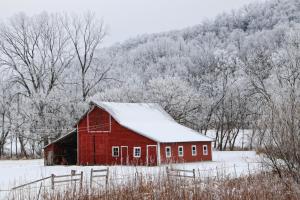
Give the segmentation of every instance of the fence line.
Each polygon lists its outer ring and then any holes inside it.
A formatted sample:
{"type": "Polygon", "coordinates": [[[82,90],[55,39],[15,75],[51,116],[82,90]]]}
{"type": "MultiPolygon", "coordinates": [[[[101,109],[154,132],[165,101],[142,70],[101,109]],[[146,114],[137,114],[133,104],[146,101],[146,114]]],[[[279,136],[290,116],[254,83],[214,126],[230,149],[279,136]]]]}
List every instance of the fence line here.
{"type": "MultiPolygon", "coordinates": [[[[216,166],[215,168],[205,169],[196,169],[188,170],[177,168],[170,167],[166,167],[166,172],[168,180],[172,177],[177,178],[191,178],[195,180],[198,179],[198,180],[203,179],[216,178],[220,179],[221,176],[225,177],[234,174],[234,177],[238,177],[237,169],[240,168],[244,168],[244,171],[247,171],[248,176],[249,175],[253,174],[253,172],[257,172],[258,166],[253,169],[250,168],[250,163],[248,163],[247,166],[243,165],[244,166],[238,166],[235,164],[232,166],[225,166],[221,167],[216,166]],[[224,175],[225,174],[221,172],[224,172],[229,169],[232,169],[233,171],[224,175]],[[213,175],[214,171],[217,174],[213,175]],[[210,174],[206,173],[204,172],[210,172],[210,174]],[[206,174],[203,177],[202,174],[206,174]]],[[[262,162],[250,162],[253,163],[262,164],[262,162]]],[[[261,167],[260,171],[263,171],[261,167]]],[[[243,173],[239,174],[242,175],[242,174],[243,173]]]]}
{"type": "Polygon", "coordinates": [[[44,181],[51,178],[51,176],[47,176],[49,177],[42,178],[28,183],[17,186],[12,188],[11,190],[15,190],[29,185],[43,181],[44,181]]]}
{"type": "MultiPolygon", "coordinates": [[[[202,182],[206,179],[217,178],[219,179],[221,176],[220,172],[223,171],[225,172],[228,169],[233,169],[233,172],[228,174],[233,174],[238,177],[237,169],[242,168],[246,171],[248,171],[249,176],[254,168],[250,169],[250,163],[258,163],[263,164],[260,162],[250,162],[247,166],[243,165],[241,166],[234,164],[233,166],[229,166],[217,167],[209,169],[193,169],[189,170],[183,169],[178,169],[171,167],[166,166],[166,173],[168,180],[172,177],[177,178],[185,178],[190,180],[202,182]],[[206,172],[216,172],[216,175],[204,173],[206,172]]],[[[80,189],[82,189],[83,179],[83,172],[82,172],[76,174],[76,170],[71,170],[71,174],[60,175],[56,175],[52,174],[53,175],[47,177],[32,181],[28,183],[17,186],[7,190],[4,189],[0,190],[0,192],[10,192],[18,190],[18,189],[25,190],[39,189],[39,194],[40,192],[41,188],[50,188],[53,190],[55,189],[55,185],[63,186],[66,185],[71,185],[67,183],[76,183],[79,182],[80,185],[80,189]],[[51,179],[50,185],[42,185],[35,187],[25,188],[25,187],[39,182],[44,183],[44,181],[51,179]],[[60,183],[65,183],[67,184],[58,184],[60,183]]],[[[143,174],[136,171],[135,176],[126,174],[115,174],[114,173],[115,177],[110,177],[109,169],[108,167],[105,169],[91,169],[90,176],[90,188],[92,188],[94,183],[100,186],[97,181],[101,180],[105,181],[106,190],[108,187],[109,183],[115,181],[119,179],[124,179],[124,177],[130,177],[135,178],[144,176],[149,177],[155,177],[155,174],[147,173],[143,174]],[[121,177],[117,177],[120,175],[121,177]]],[[[255,167],[257,170],[258,166],[255,167]]]]}
{"type": "Polygon", "coordinates": [[[54,189],[54,187],[56,183],[69,183],[70,181],[71,185],[73,182],[77,183],[75,182],[79,181],[80,187],[81,190],[82,188],[83,177],[83,173],[82,171],[79,173],[77,175],[75,170],[71,170],[71,174],[69,175],[61,175],[57,176],[53,174],[51,176],[51,189],[55,190],[54,189]],[[70,178],[68,179],[65,178],[70,178]]]}
{"type": "Polygon", "coordinates": [[[98,185],[98,182],[93,179],[96,178],[104,178],[105,180],[105,184],[106,188],[108,187],[109,173],[109,168],[107,167],[106,169],[94,170],[92,167],[90,174],[90,188],[92,188],[93,183],[97,183],[98,185]]]}

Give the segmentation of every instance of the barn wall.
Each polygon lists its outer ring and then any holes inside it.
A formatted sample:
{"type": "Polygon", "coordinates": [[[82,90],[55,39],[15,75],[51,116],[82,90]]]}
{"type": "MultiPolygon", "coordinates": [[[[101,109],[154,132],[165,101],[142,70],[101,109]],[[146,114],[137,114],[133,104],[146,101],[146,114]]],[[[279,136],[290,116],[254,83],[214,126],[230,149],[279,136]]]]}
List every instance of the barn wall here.
{"type": "Polygon", "coordinates": [[[178,162],[188,162],[207,161],[212,160],[212,155],[211,142],[188,142],[184,143],[161,143],[160,146],[161,163],[178,162]],[[171,148],[171,158],[166,158],[165,148],[168,146],[172,147],[171,148]],[[178,157],[178,147],[183,145],[184,153],[183,157],[178,157]],[[197,154],[196,156],[192,156],[192,145],[196,145],[197,150],[197,154]],[[208,149],[208,155],[203,155],[203,145],[207,145],[208,149]]]}
{"type": "Polygon", "coordinates": [[[121,155],[118,157],[112,157],[112,146],[119,146],[121,153],[121,146],[128,146],[128,154],[129,164],[141,165],[146,163],[146,153],[147,145],[156,145],[156,142],[138,134],[122,126],[116,121],[110,117],[109,113],[97,107],[96,106],[93,110],[78,123],[78,137],[79,135],[78,144],[79,153],[78,158],[78,164],[84,165],[95,164],[121,164],[121,155]],[[133,148],[137,146],[141,148],[141,158],[133,158],[133,148]],[[90,131],[88,127],[92,125],[94,127],[100,127],[99,129],[90,131]],[[101,121],[105,126],[100,126],[94,121],[101,121]],[[96,148],[95,157],[95,161],[94,158],[94,143],[96,148]],[[111,124],[111,126],[107,125],[111,124]]]}

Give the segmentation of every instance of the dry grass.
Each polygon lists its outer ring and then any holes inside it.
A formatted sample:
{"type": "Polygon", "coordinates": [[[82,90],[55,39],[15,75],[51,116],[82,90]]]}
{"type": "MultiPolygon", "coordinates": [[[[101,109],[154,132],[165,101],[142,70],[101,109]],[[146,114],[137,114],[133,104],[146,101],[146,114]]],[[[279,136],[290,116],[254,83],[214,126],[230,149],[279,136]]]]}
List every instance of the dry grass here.
{"type": "MultiPolygon", "coordinates": [[[[151,199],[207,199],[233,200],[246,199],[269,200],[284,199],[293,200],[300,199],[300,186],[295,183],[292,178],[287,177],[283,180],[276,175],[271,173],[261,173],[263,174],[253,175],[245,177],[233,179],[228,178],[221,180],[212,179],[203,181],[187,179],[169,178],[163,174],[153,177],[148,177],[142,174],[136,176],[116,183],[110,183],[109,187],[101,186],[98,185],[92,189],[85,187],[82,190],[71,188],[70,187],[59,192],[54,192],[50,190],[46,190],[42,191],[39,199],[50,200],[96,200],[107,199],[111,200],[118,199],[130,200],[151,199]]],[[[37,199],[24,191],[11,197],[11,200],[28,199],[37,199]]]]}

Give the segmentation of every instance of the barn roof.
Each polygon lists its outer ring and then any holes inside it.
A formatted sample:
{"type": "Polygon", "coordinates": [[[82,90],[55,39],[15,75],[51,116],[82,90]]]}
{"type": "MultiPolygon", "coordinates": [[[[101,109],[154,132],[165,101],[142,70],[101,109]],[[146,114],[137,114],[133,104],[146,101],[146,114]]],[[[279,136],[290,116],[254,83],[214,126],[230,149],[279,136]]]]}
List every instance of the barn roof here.
{"type": "Polygon", "coordinates": [[[164,143],[173,142],[185,142],[208,141],[213,141],[213,139],[197,132],[191,129],[177,123],[162,107],[157,104],[151,103],[124,103],[104,102],[92,100],[91,103],[107,111],[118,123],[127,128],[139,134],[158,142],[164,143]]]}
{"type": "Polygon", "coordinates": [[[51,142],[43,147],[44,148],[46,148],[52,144],[59,142],[72,135],[77,133],[77,129],[73,129],[73,130],[69,132],[66,134],[65,134],[51,142]]]}

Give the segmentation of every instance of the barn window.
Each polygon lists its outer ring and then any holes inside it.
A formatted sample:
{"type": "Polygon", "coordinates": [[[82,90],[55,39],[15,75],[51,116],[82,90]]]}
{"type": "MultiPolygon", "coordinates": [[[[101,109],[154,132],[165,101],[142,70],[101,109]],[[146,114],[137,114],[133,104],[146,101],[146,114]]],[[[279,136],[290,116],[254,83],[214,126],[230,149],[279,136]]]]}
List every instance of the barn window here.
{"type": "Polygon", "coordinates": [[[134,157],[138,158],[141,157],[141,147],[134,147],[134,152],[133,153],[134,157]]]}
{"type": "Polygon", "coordinates": [[[178,155],[179,157],[183,157],[184,153],[183,146],[178,146],[178,155]]]}
{"type": "Polygon", "coordinates": [[[119,157],[119,147],[117,146],[113,146],[112,149],[112,157],[119,157]]]}
{"type": "Polygon", "coordinates": [[[196,156],[197,154],[197,150],[196,145],[192,145],[192,156],[196,156]]]}
{"type": "Polygon", "coordinates": [[[168,145],[165,149],[166,156],[167,158],[171,157],[171,147],[169,146],[168,145]]]}
{"type": "Polygon", "coordinates": [[[208,149],[207,145],[203,145],[203,155],[208,155],[208,149]]]}

